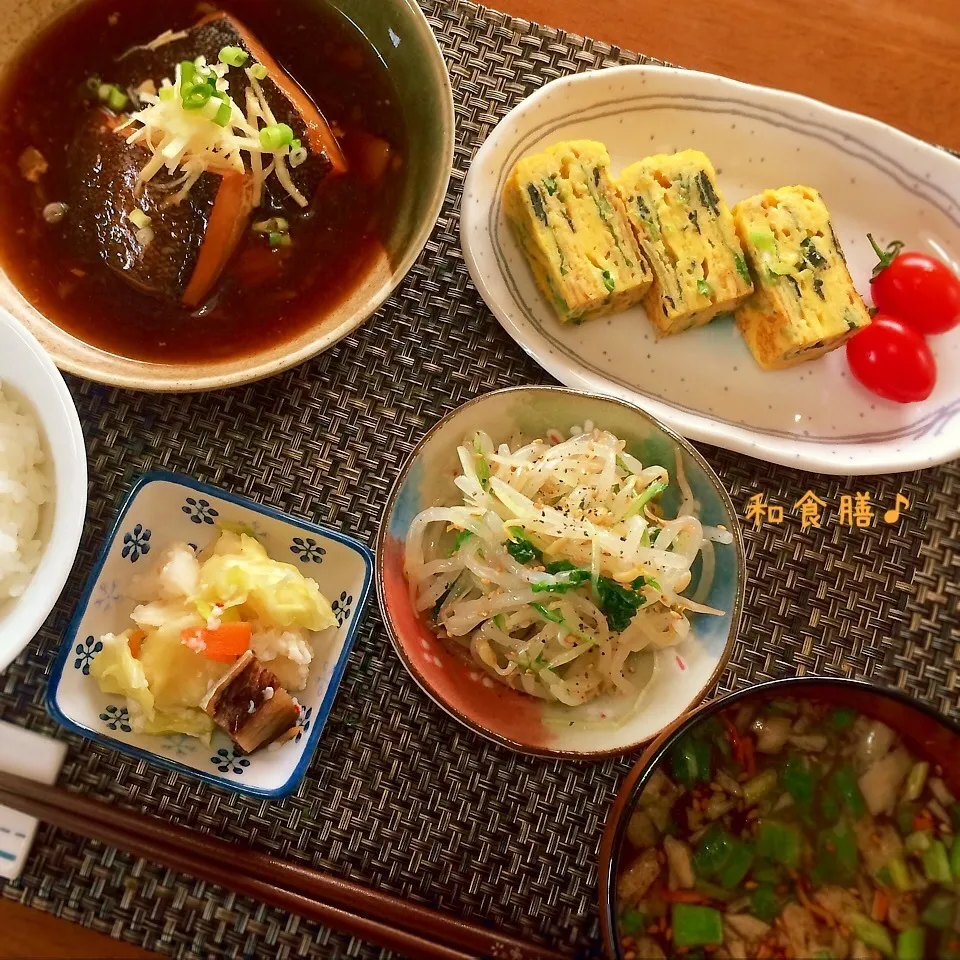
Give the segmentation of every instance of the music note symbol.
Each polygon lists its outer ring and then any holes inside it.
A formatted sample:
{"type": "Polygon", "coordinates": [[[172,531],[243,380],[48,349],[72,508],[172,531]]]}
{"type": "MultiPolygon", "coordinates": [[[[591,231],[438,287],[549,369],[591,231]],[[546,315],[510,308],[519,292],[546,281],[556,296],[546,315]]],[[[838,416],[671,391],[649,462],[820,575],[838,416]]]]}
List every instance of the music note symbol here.
{"type": "Polygon", "coordinates": [[[887,524],[893,524],[899,520],[901,513],[901,507],[907,509],[911,506],[908,498],[902,494],[897,494],[894,508],[885,512],[884,519],[887,524]]]}

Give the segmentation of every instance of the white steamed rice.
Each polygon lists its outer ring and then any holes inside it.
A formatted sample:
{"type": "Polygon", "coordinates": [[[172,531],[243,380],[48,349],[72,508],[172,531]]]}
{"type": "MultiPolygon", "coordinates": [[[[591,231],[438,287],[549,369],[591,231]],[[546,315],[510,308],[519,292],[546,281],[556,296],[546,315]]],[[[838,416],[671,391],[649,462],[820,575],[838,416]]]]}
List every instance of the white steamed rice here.
{"type": "Polygon", "coordinates": [[[50,501],[52,496],[52,483],[48,458],[44,454],[40,428],[34,416],[19,402],[11,398],[0,383],[0,604],[23,593],[41,557],[43,544],[38,537],[42,506],[50,501]]]}

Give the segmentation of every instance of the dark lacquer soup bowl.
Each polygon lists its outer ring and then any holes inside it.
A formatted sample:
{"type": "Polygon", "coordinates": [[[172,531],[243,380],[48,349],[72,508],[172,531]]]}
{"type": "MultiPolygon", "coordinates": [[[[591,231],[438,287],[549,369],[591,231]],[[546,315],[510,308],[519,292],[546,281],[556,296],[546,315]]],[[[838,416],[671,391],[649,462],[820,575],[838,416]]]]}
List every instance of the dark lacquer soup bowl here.
{"type": "Polygon", "coordinates": [[[877,951],[869,956],[954,956],[960,948],[960,733],[960,725],[902,693],[860,681],[807,677],[767,682],[707,703],[674,723],[651,744],[623,782],[609,815],[600,850],[600,913],[606,956],[620,960],[676,955],[701,956],[725,949],[727,956],[847,956],[854,947],[877,951]]]}
{"type": "Polygon", "coordinates": [[[411,269],[438,218],[451,170],[454,122],[449,79],[437,41],[415,0],[220,0],[216,3],[176,0],[154,5],[100,0],[10,0],[0,13],[0,121],[7,133],[0,147],[0,303],[29,327],[62,369],[98,381],[136,389],[182,391],[215,389],[268,377],[326,350],[370,317],[411,269]]]}

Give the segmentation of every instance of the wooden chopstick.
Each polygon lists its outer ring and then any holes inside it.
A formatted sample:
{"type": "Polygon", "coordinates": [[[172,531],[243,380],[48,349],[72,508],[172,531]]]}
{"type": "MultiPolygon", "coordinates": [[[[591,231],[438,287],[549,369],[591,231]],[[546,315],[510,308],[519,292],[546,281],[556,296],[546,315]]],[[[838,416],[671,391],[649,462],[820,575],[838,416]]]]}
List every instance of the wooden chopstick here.
{"type": "Polygon", "coordinates": [[[26,812],[54,825],[128,851],[138,856],[235,891],[286,911],[295,913],[383,947],[426,960],[468,960],[475,955],[442,946],[401,930],[396,930],[381,923],[317,901],[212,864],[183,855],[172,845],[164,848],[149,840],[139,839],[124,831],[96,821],[90,821],[73,812],[34,800],[16,802],[17,795],[0,790],[0,803],[26,812]]]}
{"type": "Polygon", "coordinates": [[[455,960],[466,957],[510,957],[519,960],[564,960],[563,954],[387,894],[319,871],[297,865],[153,818],[0,771],[0,802],[55,825],[129,851],[134,854],[234,890],[401,953],[430,960],[455,960]]]}

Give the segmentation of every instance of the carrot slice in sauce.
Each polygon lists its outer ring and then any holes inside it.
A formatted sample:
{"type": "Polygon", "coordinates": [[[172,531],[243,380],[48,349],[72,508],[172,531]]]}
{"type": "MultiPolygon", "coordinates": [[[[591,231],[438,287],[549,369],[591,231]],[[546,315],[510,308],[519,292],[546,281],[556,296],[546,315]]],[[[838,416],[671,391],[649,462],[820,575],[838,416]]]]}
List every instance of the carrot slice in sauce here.
{"type": "Polygon", "coordinates": [[[233,16],[217,11],[200,20],[197,26],[225,18],[234,28],[253,57],[267,69],[269,76],[304,121],[309,145],[315,152],[323,152],[331,162],[334,172],[344,172],[347,166],[345,158],[335,136],[318,108],[310,98],[280,66],[252,32],[242,23],[233,16]]]}
{"type": "Polygon", "coordinates": [[[253,183],[251,177],[237,173],[230,173],[223,176],[204,235],[196,265],[181,299],[186,306],[195,307],[200,303],[216,282],[243,236],[253,205],[253,183]]]}

